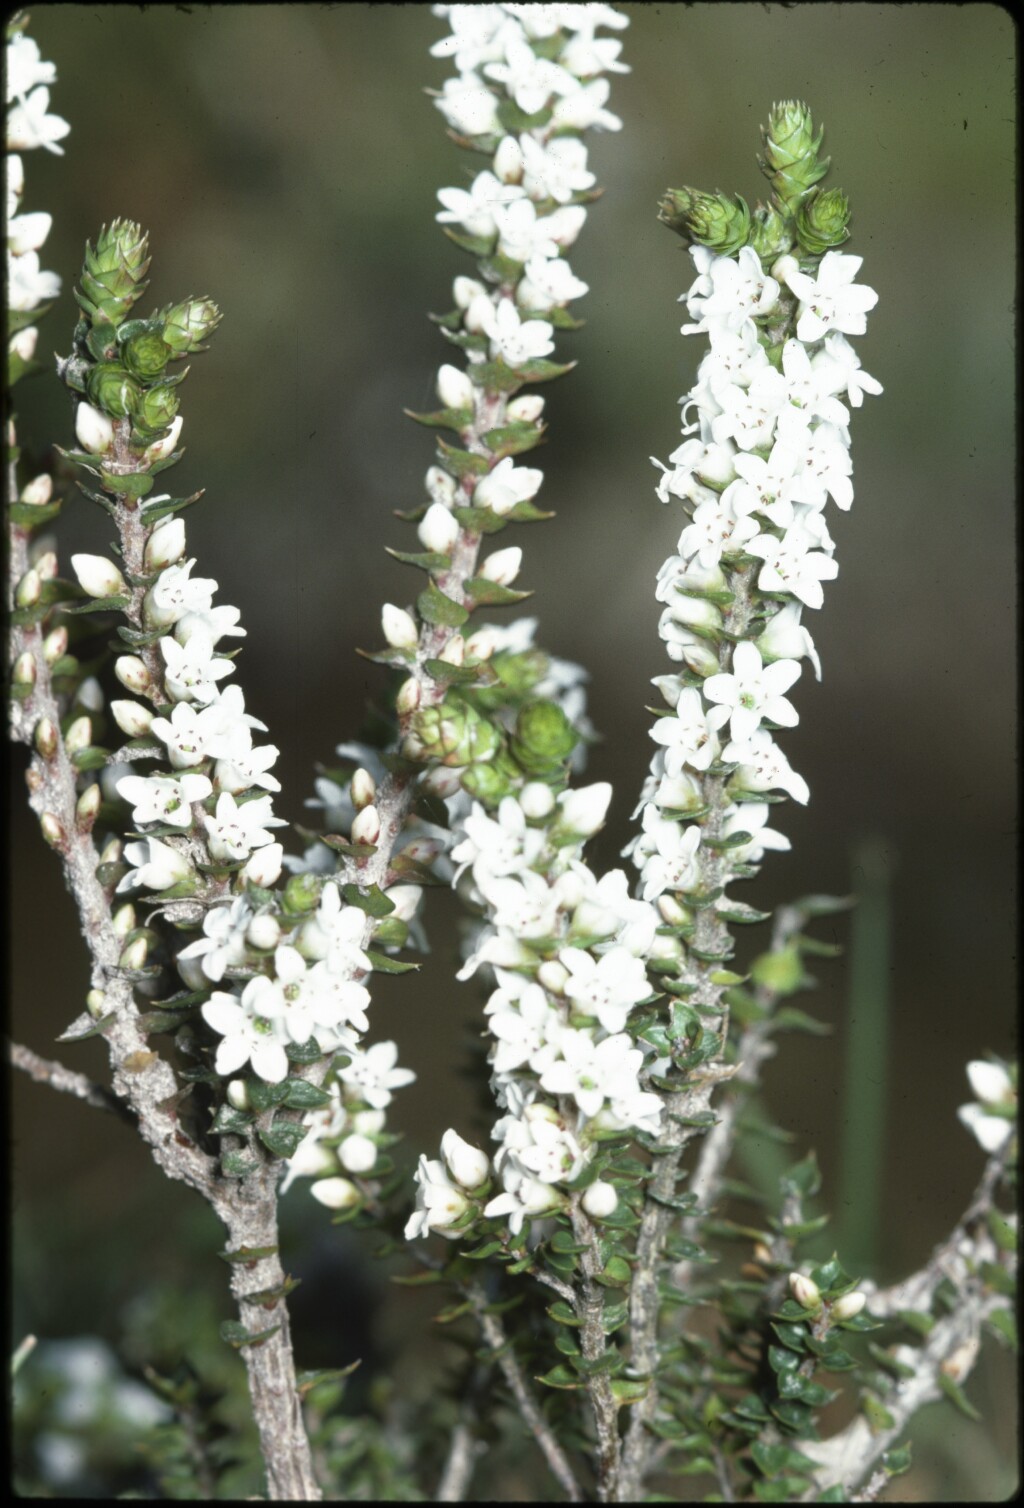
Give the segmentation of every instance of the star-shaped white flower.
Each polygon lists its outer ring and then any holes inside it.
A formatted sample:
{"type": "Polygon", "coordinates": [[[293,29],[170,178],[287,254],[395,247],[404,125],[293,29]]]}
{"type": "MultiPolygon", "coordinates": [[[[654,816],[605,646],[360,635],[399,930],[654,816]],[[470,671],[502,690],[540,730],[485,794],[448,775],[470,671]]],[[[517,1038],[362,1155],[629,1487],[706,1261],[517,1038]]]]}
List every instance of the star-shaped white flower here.
{"type": "Polygon", "coordinates": [[[787,273],[786,282],[800,301],[796,331],[797,339],[803,342],[813,342],[823,339],[831,330],[848,334],[863,334],[866,329],[866,315],[877,304],[878,294],[872,288],[852,282],[862,266],[863,258],[829,250],[822,258],[815,278],[796,269],[787,273]]]}
{"type": "Polygon", "coordinates": [[[203,1006],[202,1014],[208,1025],[223,1037],[215,1056],[215,1070],[222,1076],[231,1076],[248,1062],[260,1078],[269,1083],[281,1083],[287,1075],[289,1064],[284,1045],[285,1035],[280,1023],[255,1016],[232,995],[222,992],[215,992],[203,1006]]]}
{"type": "Polygon", "coordinates": [[[708,720],[718,727],[729,721],[732,739],[739,741],[746,740],[759,728],[764,717],[781,726],[795,726],[799,720],[798,714],[784,694],[799,678],[801,667],[799,663],[788,659],[778,660],[766,666],[756,645],[747,639],[736,645],[733,655],[733,671],[708,677],[703,686],[704,697],[716,704],[708,720]]]}

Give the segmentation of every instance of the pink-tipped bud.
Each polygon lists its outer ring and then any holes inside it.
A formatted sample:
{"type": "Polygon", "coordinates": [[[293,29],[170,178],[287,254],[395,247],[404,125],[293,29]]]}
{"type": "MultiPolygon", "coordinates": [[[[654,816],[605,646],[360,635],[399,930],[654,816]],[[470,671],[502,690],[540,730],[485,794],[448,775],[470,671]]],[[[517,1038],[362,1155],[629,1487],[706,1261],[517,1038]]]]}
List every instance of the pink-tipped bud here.
{"type": "Polygon", "coordinates": [[[453,298],[458,309],[465,310],[474,299],[481,295],[486,297],[487,293],[486,287],[478,281],[461,275],[454,278],[453,289],[453,298]]]}
{"type": "Polygon", "coordinates": [[[421,689],[419,681],[414,677],[410,677],[403,683],[398,692],[396,700],[396,708],[399,716],[406,716],[414,712],[419,707],[421,698],[421,689]]]}
{"type": "Polygon", "coordinates": [[[114,669],[116,677],[125,688],[138,694],[145,694],[151,686],[150,674],[144,662],[138,656],[122,655],[115,662],[114,669]]]}
{"type": "Polygon", "coordinates": [[[350,792],[354,807],[359,811],[373,803],[376,797],[376,783],[369,771],[361,767],[353,773],[350,786],[350,792]]]}
{"type": "Polygon", "coordinates": [[[382,608],[382,627],[386,641],[393,648],[410,650],[417,648],[419,636],[417,625],[413,617],[407,611],[387,602],[382,608]]]}
{"type": "Polygon", "coordinates": [[[88,596],[98,599],[117,596],[128,593],[127,585],[119,569],[105,557],[88,554],[76,554],[71,557],[71,564],[80,584],[88,596]]]}
{"type": "Polygon", "coordinates": [[[812,1312],[820,1309],[822,1301],[819,1288],[811,1279],[797,1272],[789,1274],[789,1288],[794,1299],[804,1308],[812,1312]]]}
{"type": "Polygon", "coordinates": [[[37,673],[35,658],[31,651],[25,651],[18,656],[12,669],[12,681],[16,686],[25,687],[33,687],[36,681],[37,673]]]}
{"type": "Polygon", "coordinates": [[[144,737],[149,731],[153,720],[153,712],[139,703],[128,700],[113,700],[110,704],[110,711],[118,727],[127,737],[132,739],[144,737]]]}
{"type": "Polygon", "coordinates": [[[510,421],[523,423],[535,422],[540,418],[545,406],[545,400],[541,395],[527,394],[516,398],[509,403],[506,410],[507,417],[510,421]]]}
{"type": "Polygon", "coordinates": [[[431,466],[426,473],[425,482],[427,491],[433,502],[445,507],[449,507],[454,503],[457,489],[455,479],[447,472],[438,466],[431,466]]]}
{"type": "Polygon", "coordinates": [[[454,666],[462,666],[465,656],[465,642],[461,634],[456,633],[450,638],[438,657],[441,661],[454,666]]]}
{"type": "Polygon", "coordinates": [[[53,665],[66,654],[68,643],[68,635],[66,627],[62,625],[51,631],[46,637],[43,644],[43,653],[45,661],[49,666],[53,665]]]}
{"type": "Polygon", "coordinates": [[[257,850],[239,872],[241,880],[262,888],[268,888],[274,885],[280,876],[283,864],[283,845],[279,843],[271,843],[257,850]]]}
{"type": "Polygon", "coordinates": [[[37,723],[34,732],[34,742],[36,750],[44,759],[49,760],[55,756],[59,745],[59,733],[51,719],[44,717],[37,723]]]}
{"type": "Polygon", "coordinates": [[[70,755],[89,747],[92,741],[92,725],[91,720],[87,715],[74,720],[69,727],[65,736],[65,747],[70,755]]]}
{"type": "Polygon", "coordinates": [[[506,586],[511,584],[518,576],[522,560],[522,547],[513,546],[493,553],[485,560],[480,568],[479,575],[495,584],[506,586]]]}
{"type": "Polygon", "coordinates": [[[40,601],[41,591],[41,579],[37,569],[31,568],[23,575],[18,583],[15,594],[15,606],[21,608],[27,608],[35,606],[40,601]]]}
{"type": "Polygon", "coordinates": [[[43,836],[47,843],[55,847],[63,847],[66,842],[66,837],[62,826],[54,814],[47,812],[41,816],[40,825],[43,836]]]}
{"type": "Polygon", "coordinates": [[[352,823],[351,831],[352,841],[356,843],[362,843],[375,844],[380,834],[381,827],[379,815],[375,805],[369,804],[358,812],[352,823]]]}
{"type": "Polygon", "coordinates": [[[53,482],[49,474],[44,473],[36,477],[25,486],[20,495],[20,502],[32,506],[44,506],[50,502],[53,491],[53,482]]]}
{"type": "Polygon", "coordinates": [[[93,783],[85,789],[79,797],[76,806],[76,818],[79,829],[85,832],[91,831],[100,810],[102,802],[102,792],[98,783],[93,783]]]}

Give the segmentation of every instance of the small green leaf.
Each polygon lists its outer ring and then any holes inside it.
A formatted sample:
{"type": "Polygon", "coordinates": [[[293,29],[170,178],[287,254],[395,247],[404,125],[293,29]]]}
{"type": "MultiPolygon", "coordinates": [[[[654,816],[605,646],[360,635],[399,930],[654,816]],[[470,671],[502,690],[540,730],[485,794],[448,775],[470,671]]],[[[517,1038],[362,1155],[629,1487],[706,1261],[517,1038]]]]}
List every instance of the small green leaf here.
{"type": "Polygon", "coordinates": [[[611,1256],[607,1262],[602,1272],[596,1275],[596,1280],[605,1286],[621,1287],[626,1286],[630,1283],[632,1272],[630,1265],[622,1256],[611,1256]]]}
{"type": "Polygon", "coordinates": [[[395,908],[394,903],[385,896],[377,884],[362,888],[354,884],[347,884],[342,887],[342,894],[347,904],[357,907],[371,917],[383,917],[391,914],[395,908]]]}
{"type": "Polygon", "coordinates": [[[474,606],[489,605],[507,605],[523,601],[534,594],[530,591],[520,591],[510,587],[497,584],[484,577],[475,577],[465,582],[464,589],[474,606]]]}
{"type": "Polygon", "coordinates": [[[275,1157],[286,1159],[292,1157],[305,1136],[306,1128],[300,1123],[279,1122],[266,1129],[258,1129],[259,1139],[275,1157]]]}
{"type": "Polygon", "coordinates": [[[417,610],[424,621],[436,626],[458,628],[465,624],[470,616],[467,608],[454,601],[439,590],[432,582],[417,598],[417,610]]]}
{"type": "Polygon", "coordinates": [[[483,437],[484,442],[493,455],[498,459],[528,451],[535,447],[543,439],[543,426],[532,423],[513,423],[488,431],[483,437]]]}
{"type": "Polygon", "coordinates": [[[912,1448],[909,1441],[906,1445],[888,1451],[881,1457],[881,1465],[888,1475],[895,1476],[902,1474],[909,1470],[912,1464],[912,1448]]]}
{"type": "Polygon", "coordinates": [[[897,1311],[897,1317],[905,1326],[924,1338],[931,1332],[936,1322],[932,1315],[924,1311],[904,1309],[897,1311]]]}
{"type": "Polygon", "coordinates": [[[1013,1312],[1008,1309],[998,1309],[993,1311],[986,1317],[986,1325],[998,1339],[1016,1353],[1018,1346],[1017,1326],[1013,1312]]]}
{"type": "Polygon", "coordinates": [[[438,440],[438,453],[441,464],[451,475],[460,480],[466,477],[480,477],[486,474],[490,468],[490,463],[487,457],[453,446],[442,440],[438,440]]]}
{"type": "Polygon", "coordinates": [[[296,1387],[300,1397],[304,1398],[311,1390],[324,1383],[333,1383],[343,1380],[353,1373],[361,1364],[361,1358],[342,1368],[319,1369],[299,1372],[296,1378],[296,1387]]]}
{"type": "Polygon", "coordinates": [[[418,423],[428,427],[445,428],[460,432],[468,427],[472,422],[473,415],[471,409],[456,409],[446,408],[441,410],[425,413],[419,413],[406,409],[402,410],[406,416],[418,423]]]}
{"type": "Polygon", "coordinates": [[[630,1405],[641,1401],[647,1396],[650,1386],[649,1380],[637,1379],[616,1378],[611,1381],[610,1388],[616,1402],[619,1406],[630,1405]]]}
{"type": "Polygon", "coordinates": [[[230,1178],[241,1178],[247,1176],[259,1167],[259,1161],[248,1153],[236,1152],[227,1152],[222,1155],[220,1164],[223,1175],[230,1178]]]}
{"type": "Polygon", "coordinates": [[[451,556],[435,552],[405,552],[385,547],[387,553],[399,562],[409,564],[423,570],[430,571],[444,571],[451,568],[451,556]]]}
{"type": "Polygon", "coordinates": [[[254,1247],[243,1246],[233,1250],[227,1250],[218,1253],[222,1260],[231,1263],[249,1264],[277,1254],[278,1246],[254,1247]]]}
{"type": "Polygon", "coordinates": [[[285,1106],[294,1109],[312,1110],[322,1108],[331,1103],[331,1097],[322,1089],[313,1084],[298,1078],[289,1078],[285,1081],[286,1093],[282,1102],[285,1106]]]}
{"type": "Polygon", "coordinates": [[[130,473],[126,475],[116,475],[100,467],[100,478],[106,490],[117,495],[141,498],[151,491],[154,484],[153,479],[148,473],[130,473]]]}
{"type": "Polygon", "coordinates": [[[576,1327],[581,1326],[582,1321],[568,1303],[563,1300],[558,1300],[548,1308],[547,1313],[559,1324],[576,1327]]]}
{"type": "Polygon", "coordinates": [[[938,1378],[939,1387],[946,1397],[953,1403],[956,1408],[970,1420],[977,1422],[982,1419],[982,1415],[969,1401],[960,1385],[948,1374],[940,1371],[938,1378]]]}
{"type": "Polygon", "coordinates": [[[374,972],[386,974],[398,975],[420,970],[421,964],[413,962],[400,960],[372,950],[364,950],[374,972]]]}
{"type": "Polygon", "coordinates": [[[579,1390],[583,1385],[576,1374],[566,1364],[558,1364],[543,1376],[537,1376],[535,1380],[545,1386],[562,1390],[579,1390]]]}

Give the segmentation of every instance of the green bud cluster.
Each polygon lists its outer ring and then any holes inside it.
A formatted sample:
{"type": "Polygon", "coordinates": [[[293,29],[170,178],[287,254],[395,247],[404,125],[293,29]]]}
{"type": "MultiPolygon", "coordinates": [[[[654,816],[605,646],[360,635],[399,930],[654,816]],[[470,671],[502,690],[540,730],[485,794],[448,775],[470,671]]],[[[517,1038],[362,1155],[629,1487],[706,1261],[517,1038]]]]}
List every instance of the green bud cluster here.
{"type": "Polygon", "coordinates": [[[65,383],[111,420],[132,420],[130,442],[136,455],[162,437],[176,416],[180,402],[177,388],[188,372],[168,373],[169,364],[206,349],[203,343],[220,322],[221,314],[211,299],[191,297],[143,319],[127,317],[148,286],[145,275],[149,267],[148,237],[135,222],[119,219],[101,230],[94,246],[87,242],[81,278],[81,291],[75,293],[85,316],[76,328],[72,355],[58,364],[65,383]]]}
{"type": "Polygon", "coordinates": [[[412,758],[436,761],[453,768],[488,762],[500,748],[501,735],[491,722],[467,703],[450,696],[439,705],[420,709],[413,718],[405,750],[412,758]]]}
{"type": "Polygon", "coordinates": [[[817,159],[823,136],[823,128],[815,134],[811,114],[806,104],[795,101],[785,101],[772,107],[767,128],[762,128],[765,155],[759,159],[762,170],[771,183],[776,203],[781,210],[791,216],[795,214],[813,188],[828,171],[830,159],[817,159]]]}
{"type": "Polygon", "coordinates": [[[796,230],[801,247],[809,253],[819,254],[839,246],[849,238],[850,207],[846,196],[837,188],[823,190],[815,190],[799,208],[796,218],[796,230]]]}
{"type": "Polygon", "coordinates": [[[550,701],[534,700],[523,705],[519,710],[510,746],[511,752],[516,761],[527,774],[535,777],[551,775],[557,772],[568,758],[579,741],[579,737],[562,708],[550,701]]]}
{"type": "Polygon", "coordinates": [[[684,187],[680,189],[669,189],[660,204],[658,218],[691,244],[704,245],[721,255],[730,255],[747,244],[751,223],[751,213],[745,201],[738,194],[733,202],[719,192],[711,194],[684,187]]]}

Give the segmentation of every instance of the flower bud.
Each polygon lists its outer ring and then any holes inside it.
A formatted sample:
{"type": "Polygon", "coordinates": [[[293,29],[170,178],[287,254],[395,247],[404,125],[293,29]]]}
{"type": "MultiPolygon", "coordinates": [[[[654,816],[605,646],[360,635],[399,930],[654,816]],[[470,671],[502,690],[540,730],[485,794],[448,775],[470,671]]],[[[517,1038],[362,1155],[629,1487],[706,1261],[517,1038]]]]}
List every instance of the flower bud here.
{"type": "Polygon", "coordinates": [[[556,825],[557,829],[581,838],[590,837],[603,826],[612,794],[612,788],[609,782],[599,782],[589,786],[567,791],[558,798],[559,813],[556,825]]]}
{"type": "Polygon", "coordinates": [[[148,431],[158,431],[167,427],[177,414],[180,402],[176,385],[169,383],[163,383],[146,390],[142,394],[133,411],[139,428],[148,431]]]}
{"type": "Polygon", "coordinates": [[[250,1106],[247,1084],[243,1079],[233,1079],[228,1082],[225,1093],[227,1101],[235,1110],[242,1111],[248,1110],[250,1106]]]}
{"type": "Polygon", "coordinates": [[[471,300],[465,311],[463,321],[467,333],[478,334],[485,333],[492,324],[494,317],[494,306],[488,293],[484,289],[471,300]]]}
{"type": "Polygon", "coordinates": [[[423,708],[415,714],[405,745],[407,756],[413,758],[435,759],[452,768],[490,760],[500,747],[500,735],[490,722],[467,704],[448,698],[439,706],[423,708]]]}
{"type": "Polygon", "coordinates": [[[553,811],[556,797],[550,787],[543,782],[532,781],[525,783],[519,794],[519,802],[527,818],[533,820],[543,820],[553,811]]]}
{"type": "Polygon", "coordinates": [[[514,736],[511,742],[511,751],[516,760],[527,773],[540,774],[553,769],[567,759],[578,741],[578,737],[561,707],[553,702],[537,700],[525,703],[518,711],[514,736]]]}
{"type": "Polygon", "coordinates": [[[837,1321],[845,1321],[853,1318],[863,1310],[867,1301],[866,1295],[858,1291],[851,1291],[837,1299],[830,1305],[830,1312],[831,1318],[837,1321]]]}
{"type": "Polygon", "coordinates": [[[618,1206],[618,1195],[614,1185],[598,1179],[586,1188],[581,1200],[582,1207],[586,1214],[596,1219],[605,1219],[614,1213],[618,1206]]]}
{"type": "Polygon", "coordinates": [[[65,735],[65,746],[69,756],[90,746],[92,740],[92,727],[91,720],[87,715],[74,720],[69,727],[65,735]]]}
{"type": "Polygon", "coordinates": [[[801,246],[810,254],[817,255],[839,246],[849,238],[849,228],[850,210],[847,198],[837,187],[825,190],[817,190],[801,204],[796,217],[797,236],[801,246]]]}
{"type": "Polygon", "coordinates": [[[789,1274],[789,1288],[794,1299],[804,1308],[812,1312],[821,1308],[821,1297],[819,1288],[811,1279],[797,1272],[789,1274]]]}
{"type": "Polygon", "coordinates": [[[378,1151],[376,1146],[367,1136],[356,1133],[345,1138],[338,1147],[338,1158],[344,1168],[349,1172],[357,1175],[370,1173],[378,1160],[378,1151]]]}
{"type": "Polygon", "coordinates": [[[473,407],[475,390],[472,382],[464,371],[450,364],[444,364],[439,368],[436,384],[437,394],[444,407],[451,409],[464,409],[473,407]]]}
{"type": "Polygon", "coordinates": [[[763,264],[770,266],[778,258],[790,250],[793,240],[790,221],[784,220],[773,205],[766,207],[759,205],[753,212],[751,230],[748,243],[762,260],[763,264]]]}
{"type": "Polygon", "coordinates": [[[78,686],[74,699],[76,703],[90,712],[100,712],[104,705],[104,695],[98,679],[94,676],[89,676],[78,686]]]}
{"type": "Polygon", "coordinates": [[[513,777],[500,761],[492,761],[469,766],[462,771],[461,785],[468,794],[488,808],[495,808],[505,796],[513,794],[513,777]]]}
{"type": "Polygon", "coordinates": [[[33,359],[38,341],[38,329],[34,326],[29,326],[16,333],[12,338],[9,344],[9,351],[27,363],[33,359]]]}
{"type": "Polygon", "coordinates": [[[175,416],[169,427],[168,433],[161,439],[154,442],[146,448],[144,459],[150,465],[159,460],[165,459],[172,454],[179,438],[183,423],[183,419],[180,414],[175,416]]]}
{"type": "Polygon", "coordinates": [[[104,1014],[106,1006],[106,998],[104,992],[98,989],[91,989],[86,996],[86,1009],[95,1020],[104,1014]]]}
{"type": "Polygon", "coordinates": [[[115,836],[110,838],[104,847],[100,855],[100,865],[108,865],[119,863],[123,856],[123,845],[120,839],[115,836]]]}
{"type": "Polygon", "coordinates": [[[340,1210],[352,1207],[361,1202],[361,1195],[355,1185],[348,1179],[341,1177],[332,1177],[315,1181],[311,1186],[310,1192],[315,1199],[329,1209],[340,1210]]]}
{"type": "Polygon", "coordinates": [[[280,925],[274,916],[267,911],[254,916],[249,923],[246,932],[246,940],[250,946],[257,950],[267,952],[276,948],[280,938],[280,925]]]}
{"type": "Polygon", "coordinates": [[[141,391],[137,382],[121,364],[114,362],[101,362],[91,370],[87,386],[89,399],[98,408],[114,418],[125,418],[135,413],[140,400],[141,391]]]}
{"type": "Polygon", "coordinates": [[[443,506],[449,507],[454,503],[457,489],[455,479],[449,473],[438,466],[431,466],[426,473],[425,482],[427,491],[433,502],[443,506]]]}
{"type": "Polygon", "coordinates": [[[191,298],[173,308],[164,318],[162,337],[175,357],[196,353],[206,349],[201,343],[210,336],[223,316],[213,301],[207,298],[191,298]]]}
{"type": "Polygon", "coordinates": [[[376,1135],[383,1131],[386,1120],[385,1110],[379,1109],[367,1109],[355,1112],[351,1119],[351,1123],[355,1132],[361,1135],[369,1137],[376,1135]]]}
{"type": "Polygon", "coordinates": [[[486,1153],[468,1143],[453,1129],[448,1129],[441,1140],[441,1153],[451,1178],[464,1189],[473,1190],[481,1186],[489,1176],[490,1161],[486,1153]]]}
{"type": "Polygon", "coordinates": [[[457,667],[463,664],[465,656],[465,640],[461,634],[456,633],[451,636],[438,657],[443,662],[457,667]]]}
{"type": "Polygon", "coordinates": [[[45,841],[53,847],[62,847],[66,842],[65,833],[58,819],[51,812],[45,812],[40,819],[40,826],[45,841]]]}
{"type": "Polygon", "coordinates": [[[396,699],[396,709],[399,716],[404,717],[414,712],[419,706],[421,698],[421,687],[419,681],[414,677],[410,677],[400,686],[396,699]]]}
{"type": "Polygon", "coordinates": [[[154,716],[152,710],[135,701],[125,700],[115,700],[110,702],[110,711],[119,729],[130,739],[142,738],[149,732],[154,716]]]}
{"type": "Polygon", "coordinates": [[[408,922],[412,920],[418,910],[422,897],[422,891],[419,885],[409,884],[391,886],[384,892],[387,898],[393,903],[394,909],[389,915],[400,921],[408,922]]]}
{"type": "Polygon", "coordinates": [[[17,607],[24,608],[35,606],[40,600],[42,583],[37,569],[31,568],[23,575],[18,583],[15,594],[15,603],[17,607]]]}
{"type": "Polygon", "coordinates": [[[719,608],[709,600],[690,596],[676,590],[673,594],[668,613],[672,619],[685,626],[716,630],[722,627],[722,618],[719,608]]]}
{"type": "Polygon", "coordinates": [[[67,628],[62,625],[49,632],[43,643],[43,654],[47,665],[52,666],[63,657],[67,650],[68,642],[67,628]]]}
{"type": "Polygon", "coordinates": [[[496,584],[506,586],[511,584],[517,577],[520,569],[523,551],[520,547],[513,546],[493,553],[484,561],[478,573],[481,577],[496,584]]]}
{"type": "Polygon", "coordinates": [[[498,179],[507,184],[519,183],[523,175],[524,161],[522,149],[514,137],[505,135],[499,143],[493,161],[493,172],[498,179]]]}
{"type": "Polygon", "coordinates": [[[374,844],[379,837],[381,827],[379,815],[375,805],[371,804],[361,809],[353,820],[351,828],[351,835],[353,843],[361,843],[374,844]]]}
{"type": "Polygon", "coordinates": [[[283,845],[275,842],[256,850],[239,873],[241,880],[261,888],[269,888],[275,884],[280,875],[283,864],[283,845]]]}
{"type": "Polygon", "coordinates": [[[41,583],[56,579],[58,572],[58,563],[55,551],[48,549],[43,551],[33,559],[33,565],[39,576],[41,583]]]}
{"type": "Polygon", "coordinates": [[[146,543],[144,561],[146,570],[152,572],[162,570],[180,560],[184,554],[186,545],[184,520],[179,515],[167,515],[158,522],[146,543]]]}
{"type": "Polygon", "coordinates": [[[105,557],[88,554],[76,554],[71,557],[71,564],[80,584],[88,596],[98,599],[123,595],[128,593],[128,587],[119,569],[105,557]]]}
{"type": "Polygon", "coordinates": [[[37,723],[34,732],[34,742],[37,752],[46,760],[52,759],[56,753],[59,743],[59,734],[55,725],[49,718],[43,717],[37,723]]]}
{"type": "Polygon", "coordinates": [[[510,421],[520,423],[529,423],[536,422],[540,417],[545,406],[544,396],[532,394],[527,394],[515,398],[507,405],[506,414],[510,421]]]}
{"type": "Polygon", "coordinates": [[[42,473],[31,481],[23,488],[19,499],[21,503],[31,506],[44,506],[50,502],[53,491],[53,485],[52,478],[46,473],[42,473]]]}
{"type": "Polygon", "coordinates": [[[399,649],[413,649],[417,647],[419,638],[418,628],[414,619],[408,612],[390,603],[385,603],[382,610],[382,627],[386,641],[391,647],[399,649]]]}
{"type": "Polygon", "coordinates": [[[144,968],[148,957],[149,947],[148,941],[144,935],[136,938],[123,949],[119,961],[119,967],[125,970],[136,971],[144,968]]]}
{"type": "Polygon", "coordinates": [[[138,331],[121,345],[121,354],[125,367],[135,377],[146,382],[163,374],[172,353],[170,348],[161,337],[157,330],[151,328],[138,331]]]}
{"type": "Polygon", "coordinates": [[[318,906],[322,889],[321,877],[311,872],[305,872],[292,875],[284,886],[283,897],[286,910],[294,915],[314,910],[318,906]]]}
{"type": "Polygon", "coordinates": [[[448,508],[441,503],[433,502],[429,507],[418,527],[418,537],[427,550],[443,554],[449,554],[459,536],[460,528],[458,522],[448,508]]]}
{"type": "Polygon", "coordinates": [[[131,655],[121,655],[115,662],[114,669],[116,677],[125,688],[138,694],[146,694],[151,684],[149,672],[141,658],[131,655]]]}
{"type": "Polygon", "coordinates": [[[29,688],[35,685],[37,674],[35,658],[31,651],[25,651],[17,657],[12,670],[12,680],[15,686],[29,688]]]}
{"type": "Polygon", "coordinates": [[[112,918],[112,929],[117,937],[124,938],[136,928],[136,914],[134,906],[130,903],[124,903],[114,914],[112,918]]]}
{"type": "Polygon", "coordinates": [[[364,768],[360,767],[353,774],[350,785],[351,798],[357,811],[361,810],[374,802],[376,795],[376,784],[370,772],[364,768]]]}
{"type": "Polygon", "coordinates": [[[103,226],[94,247],[87,242],[81,281],[85,306],[94,324],[101,320],[119,324],[145,290],[144,278],[149,265],[148,237],[137,223],[117,218],[109,227],[103,226]]]}
{"type": "Polygon", "coordinates": [[[676,898],[669,892],[663,892],[657,899],[656,906],[666,925],[679,927],[687,924],[691,917],[689,910],[681,905],[676,898]]]}
{"type": "Polygon", "coordinates": [[[457,308],[465,310],[473,300],[481,295],[487,296],[486,287],[478,281],[461,275],[454,278],[453,289],[453,295],[457,308]]]}
{"type": "Polygon", "coordinates": [[[686,188],[676,190],[670,189],[660,203],[658,218],[681,236],[687,243],[705,246],[720,255],[730,256],[746,244],[751,222],[749,207],[739,194],[732,203],[728,197],[720,193],[710,194],[686,188]]]}
{"type": "Polygon", "coordinates": [[[561,995],[570,976],[564,965],[557,960],[544,960],[539,967],[537,973],[537,980],[546,990],[555,995],[561,995]]]}

